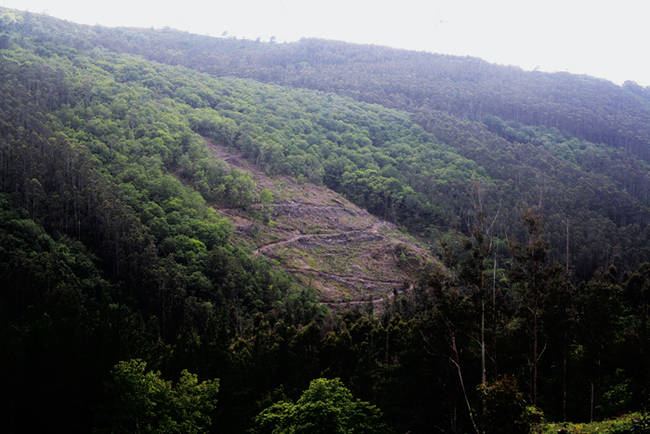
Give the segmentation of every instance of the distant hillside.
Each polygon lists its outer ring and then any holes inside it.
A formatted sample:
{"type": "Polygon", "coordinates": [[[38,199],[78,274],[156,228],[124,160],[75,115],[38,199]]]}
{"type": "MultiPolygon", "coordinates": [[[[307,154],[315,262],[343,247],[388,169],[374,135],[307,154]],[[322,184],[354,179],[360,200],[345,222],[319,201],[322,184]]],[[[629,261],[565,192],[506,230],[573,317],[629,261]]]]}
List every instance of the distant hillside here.
{"type": "MultiPolygon", "coordinates": [[[[164,63],[183,65],[216,75],[236,75],[266,81],[339,93],[365,101],[416,112],[434,109],[478,120],[490,115],[527,124],[554,127],[586,140],[608,144],[630,151],[648,161],[650,157],[650,90],[630,82],[621,87],[605,80],[566,73],[526,72],[516,67],[494,65],[477,58],[441,55],[315,39],[304,39],[298,42],[278,44],[208,37],[171,30],[146,30],[122,28],[78,27],[76,37],[85,39],[80,44],[100,45],[113,50],[133,53],[164,63]]],[[[42,31],[41,39],[56,41],[57,36],[37,26],[29,31],[42,31]]]]}
{"type": "Polygon", "coordinates": [[[238,75],[260,80],[341,93],[362,100],[414,112],[435,109],[475,119],[491,115],[526,124],[538,124],[556,128],[589,141],[604,143],[632,151],[646,160],[650,159],[650,90],[628,81],[621,87],[605,80],[566,73],[526,72],[516,67],[494,65],[477,58],[441,55],[315,39],[304,39],[298,42],[277,44],[201,36],[169,29],[157,30],[79,26],[54,19],[26,13],[17,28],[45,44],[57,42],[64,38],[78,48],[100,45],[115,51],[134,53],[164,63],[186,66],[216,75],[238,75]]]}
{"type": "MultiPolygon", "coordinates": [[[[277,44],[200,36],[171,30],[114,29],[76,25],[51,18],[25,13],[16,20],[4,20],[4,45],[36,43],[42,54],[64,56],[71,50],[89,51],[102,47],[118,53],[130,53],[170,65],[181,65],[218,76],[231,75],[331,92],[403,110],[416,123],[435,136],[424,140],[446,144],[447,157],[423,157],[423,148],[416,151],[417,159],[408,156],[421,140],[411,138],[403,142],[404,146],[378,158],[378,151],[384,152],[385,134],[369,124],[353,133],[343,125],[353,112],[332,120],[319,119],[321,133],[316,135],[296,123],[290,133],[308,145],[289,144],[290,135],[278,140],[267,132],[296,121],[296,115],[279,114],[274,107],[288,103],[292,98],[272,102],[265,97],[254,97],[257,115],[237,102],[237,114],[200,88],[161,87],[152,81],[144,83],[153,90],[175,97],[193,106],[219,108],[221,115],[235,121],[231,143],[267,170],[306,177],[329,186],[378,215],[434,238],[450,228],[468,233],[467,216],[472,214],[471,197],[476,181],[481,185],[488,214],[499,215],[494,232],[503,239],[514,234],[522,208],[541,205],[546,233],[552,244],[554,258],[564,260],[568,221],[570,261],[581,276],[588,276],[596,267],[611,263],[628,268],[650,255],[650,91],[630,83],[622,88],[606,81],[583,76],[522,71],[517,68],[492,65],[480,60],[318,40],[303,40],[297,43],[277,44]],[[276,150],[259,154],[241,148],[247,138],[275,143],[276,150]],[[355,192],[348,188],[353,177],[366,186],[355,192]],[[397,180],[400,192],[390,192],[390,178],[397,180]],[[414,169],[429,160],[436,168],[414,169]],[[450,164],[450,157],[463,159],[450,164]],[[405,194],[407,186],[415,194],[405,194]]],[[[120,72],[124,81],[138,77],[138,69],[120,72]]],[[[321,115],[308,108],[305,119],[313,122],[321,115]]],[[[306,101],[294,100],[294,112],[302,110],[306,101]]]]}

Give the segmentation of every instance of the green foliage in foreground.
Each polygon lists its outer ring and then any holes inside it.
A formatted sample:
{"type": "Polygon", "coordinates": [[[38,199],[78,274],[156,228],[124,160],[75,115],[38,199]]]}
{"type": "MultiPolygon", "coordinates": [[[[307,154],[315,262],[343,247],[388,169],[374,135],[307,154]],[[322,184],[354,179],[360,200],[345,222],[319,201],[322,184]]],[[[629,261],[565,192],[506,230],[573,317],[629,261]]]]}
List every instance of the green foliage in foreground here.
{"type": "Polygon", "coordinates": [[[532,425],[543,420],[543,413],[535,407],[527,406],[523,394],[519,390],[515,379],[507,375],[491,383],[480,384],[477,388],[482,401],[486,403],[486,411],[480,414],[479,421],[484,433],[528,433],[532,425]]]}
{"type": "Polygon", "coordinates": [[[382,412],[375,406],[355,398],[350,391],[338,378],[332,380],[320,378],[312,381],[295,404],[289,401],[280,401],[263,410],[255,419],[256,425],[255,433],[332,434],[352,434],[385,432],[386,428],[381,420],[382,412]]]}
{"type": "Polygon", "coordinates": [[[606,433],[647,434],[650,430],[650,415],[647,413],[642,413],[636,412],[619,417],[619,418],[589,423],[549,423],[543,424],[535,428],[532,432],[535,434],[550,434],[565,433],[570,434],[574,433],[579,434],[606,433]]]}
{"type": "Polygon", "coordinates": [[[219,383],[218,379],[198,382],[196,375],[183,369],[176,385],[169,381],[161,378],[160,372],[146,370],[146,361],[133,359],[131,360],[118,362],[111,371],[112,381],[109,386],[112,407],[106,409],[109,423],[108,432],[154,433],[190,433],[205,432],[211,425],[211,413],[216,406],[219,383]]]}

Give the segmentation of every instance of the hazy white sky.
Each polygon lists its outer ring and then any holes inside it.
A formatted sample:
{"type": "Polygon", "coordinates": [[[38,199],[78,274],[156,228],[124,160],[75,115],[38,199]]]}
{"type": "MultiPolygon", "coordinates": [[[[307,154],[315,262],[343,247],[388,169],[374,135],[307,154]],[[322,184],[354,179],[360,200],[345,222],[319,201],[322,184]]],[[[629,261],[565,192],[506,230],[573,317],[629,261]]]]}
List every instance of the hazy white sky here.
{"type": "Polygon", "coordinates": [[[0,4],[8,7],[39,12],[81,23],[114,26],[162,27],[167,26],[196,33],[219,36],[225,31],[231,36],[265,40],[274,35],[278,41],[293,41],[303,37],[317,37],[363,43],[368,43],[440,53],[477,56],[494,63],[517,65],[529,70],[537,68],[544,71],[566,71],[606,78],[620,84],[626,80],[633,80],[645,86],[650,86],[650,3],[646,0],[421,0],[214,0],[210,1],[188,0],[0,0],[0,4]]]}

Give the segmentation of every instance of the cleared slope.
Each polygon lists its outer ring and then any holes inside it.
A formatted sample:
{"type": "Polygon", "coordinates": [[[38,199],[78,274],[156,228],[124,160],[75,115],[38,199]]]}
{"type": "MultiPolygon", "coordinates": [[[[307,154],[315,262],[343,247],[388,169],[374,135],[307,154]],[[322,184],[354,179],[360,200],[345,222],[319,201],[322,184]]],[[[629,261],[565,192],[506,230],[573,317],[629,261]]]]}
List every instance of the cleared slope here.
{"type": "Polygon", "coordinates": [[[409,290],[424,265],[435,261],[426,249],[415,240],[399,231],[395,225],[374,216],[328,188],[286,176],[271,177],[256,168],[233,149],[206,141],[213,155],[235,168],[249,173],[259,186],[273,192],[273,203],[252,205],[249,210],[223,208],[217,209],[233,221],[241,242],[248,245],[256,255],[263,255],[271,259],[302,282],[319,290],[321,301],[333,306],[344,306],[348,304],[371,303],[377,306],[387,297],[392,297],[395,291],[409,290]],[[266,216],[268,223],[264,225],[250,216],[266,216]]]}

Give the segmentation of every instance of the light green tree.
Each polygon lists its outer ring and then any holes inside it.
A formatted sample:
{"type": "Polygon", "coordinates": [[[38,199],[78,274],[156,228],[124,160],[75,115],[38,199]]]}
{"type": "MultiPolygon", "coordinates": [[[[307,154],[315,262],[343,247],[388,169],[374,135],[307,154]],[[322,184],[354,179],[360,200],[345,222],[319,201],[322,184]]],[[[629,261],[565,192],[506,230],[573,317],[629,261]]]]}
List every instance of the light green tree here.
{"type": "Polygon", "coordinates": [[[309,387],[303,393],[296,403],[288,401],[280,401],[263,410],[255,419],[255,433],[326,433],[330,434],[375,433],[387,432],[387,428],[382,421],[382,413],[377,407],[367,402],[354,398],[350,390],[346,388],[340,379],[330,379],[320,378],[311,381],[309,387]]]}

